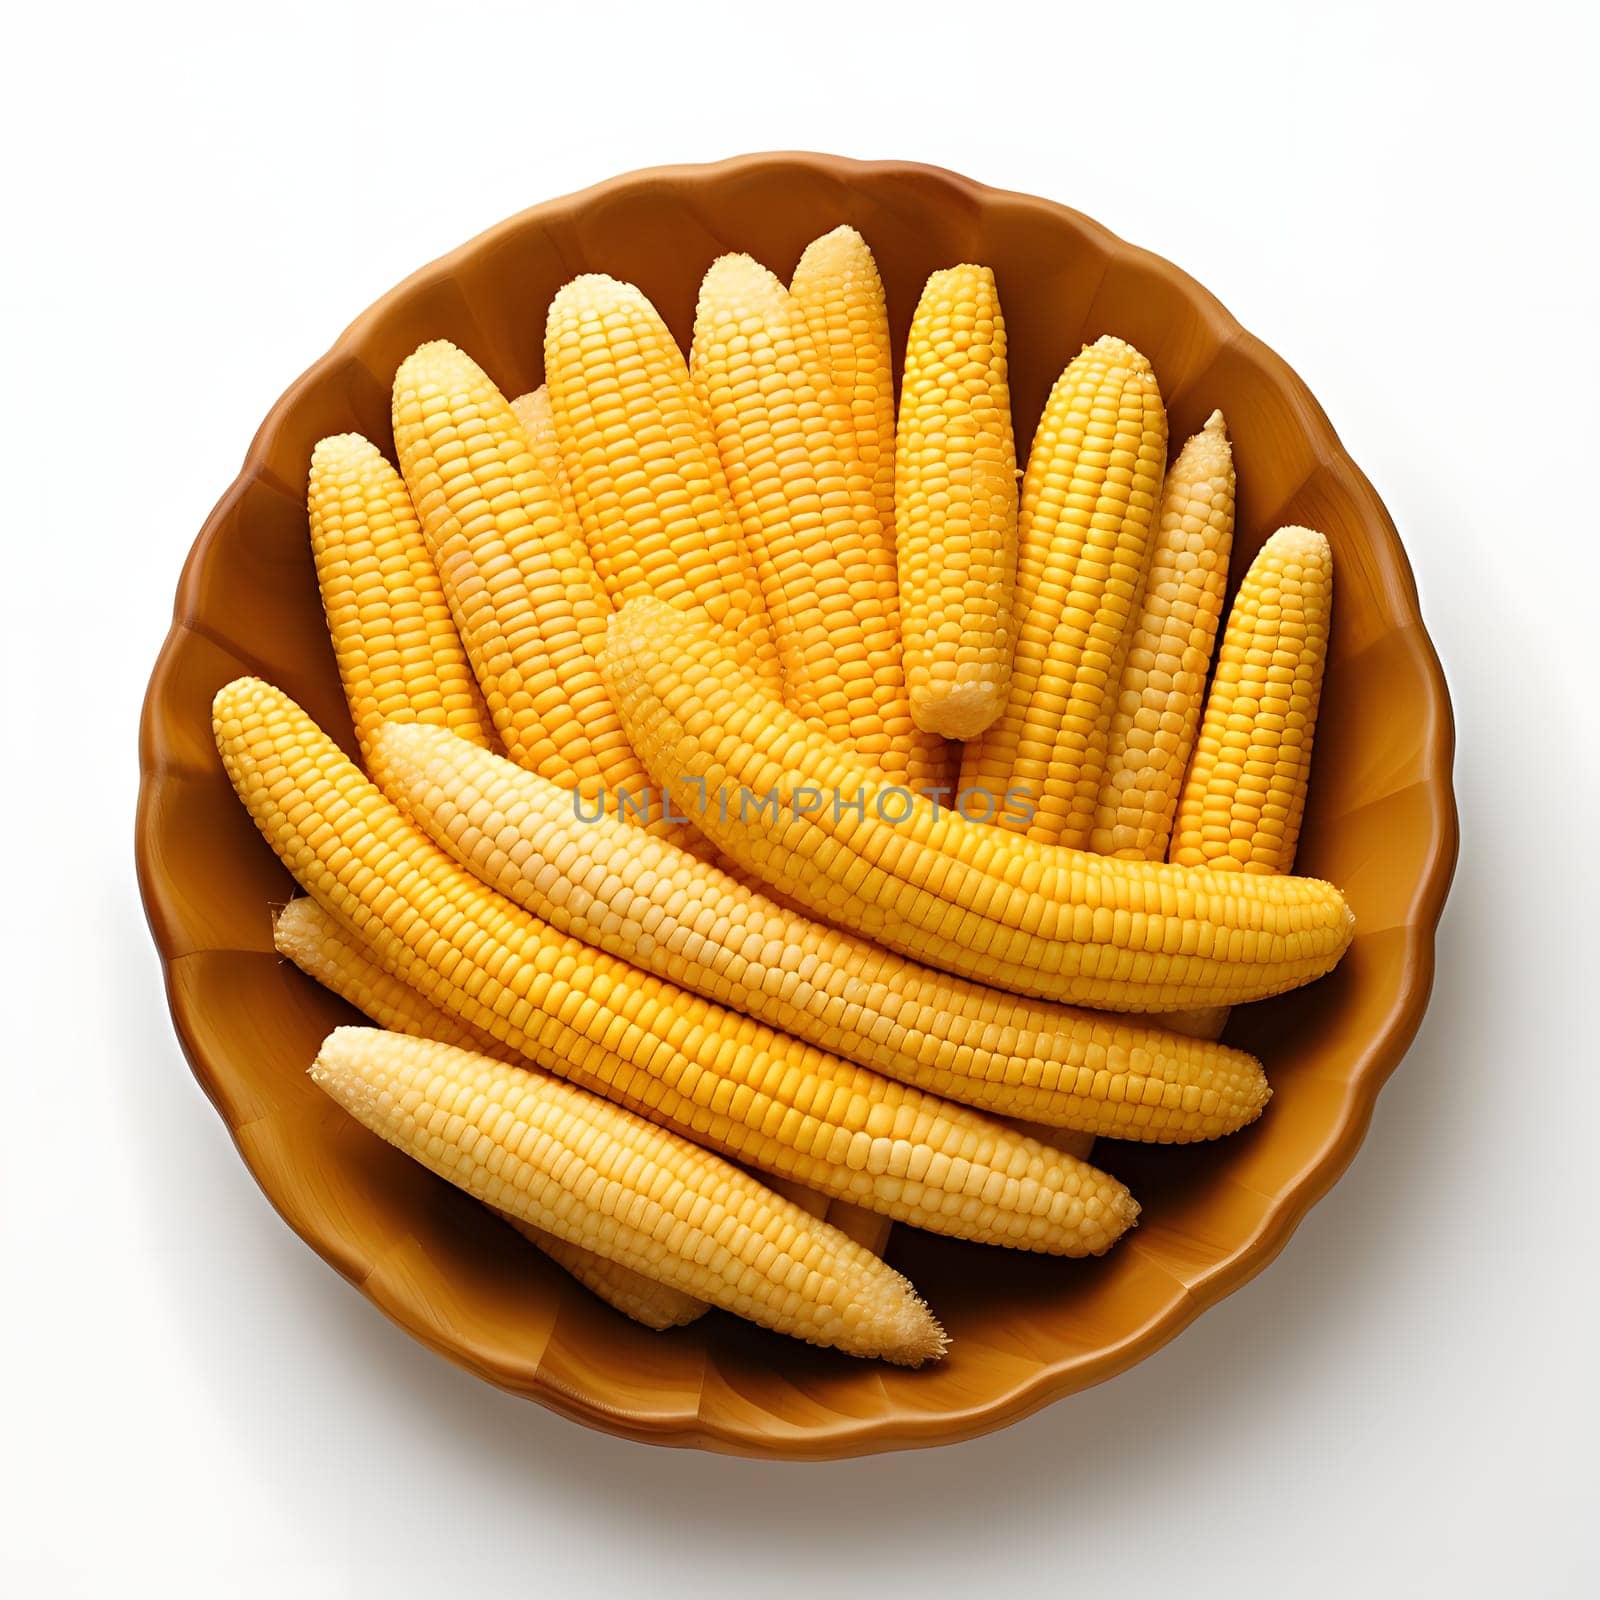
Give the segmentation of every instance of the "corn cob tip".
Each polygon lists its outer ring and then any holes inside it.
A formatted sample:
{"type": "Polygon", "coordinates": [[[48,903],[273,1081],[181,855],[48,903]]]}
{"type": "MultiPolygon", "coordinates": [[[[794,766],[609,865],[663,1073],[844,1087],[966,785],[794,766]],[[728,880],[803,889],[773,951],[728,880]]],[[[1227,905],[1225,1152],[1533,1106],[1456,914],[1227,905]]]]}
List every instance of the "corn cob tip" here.
{"type": "MultiPolygon", "coordinates": [[[[703,275],[697,306],[697,340],[701,337],[699,319],[711,314],[714,322],[731,313],[739,323],[755,315],[765,319],[785,314],[781,309],[789,302],[789,291],[778,276],[750,254],[730,251],[716,258],[703,275]]],[[[699,371],[691,356],[691,370],[699,371]]]]}
{"type": "Polygon", "coordinates": [[[891,1335],[882,1358],[893,1364],[915,1368],[942,1358],[948,1350],[949,1336],[923,1300],[907,1282],[903,1304],[892,1320],[891,1335]]]}
{"type": "Polygon", "coordinates": [[[1287,525],[1278,529],[1266,542],[1256,559],[1263,559],[1269,550],[1279,555],[1332,566],[1332,554],[1330,542],[1324,534],[1300,525],[1287,525]]]}
{"type": "Polygon", "coordinates": [[[607,620],[607,645],[627,637],[630,632],[649,623],[652,619],[669,617],[673,608],[653,595],[641,594],[631,598],[611,613],[607,620]]]}
{"type": "Polygon", "coordinates": [[[416,364],[440,357],[457,357],[465,355],[461,348],[448,339],[441,338],[425,341],[418,345],[400,364],[401,371],[416,364]]]}
{"type": "Polygon", "coordinates": [[[732,274],[750,275],[783,287],[781,280],[756,258],[746,252],[726,252],[714,259],[704,275],[704,279],[711,279],[713,275],[732,274]]]}
{"type": "Polygon", "coordinates": [[[843,257],[848,258],[859,253],[871,257],[870,248],[858,230],[849,224],[842,224],[811,241],[804,249],[796,265],[794,277],[796,285],[811,272],[826,272],[828,263],[843,257]]]}
{"type": "Polygon", "coordinates": [[[1133,345],[1116,334],[1107,333],[1092,341],[1086,341],[1082,347],[1083,351],[1094,349],[1122,359],[1139,371],[1150,370],[1151,365],[1147,357],[1133,345]]]}
{"type": "Polygon", "coordinates": [[[996,282],[993,268],[978,263],[963,261],[944,268],[936,269],[928,275],[922,292],[923,298],[936,298],[941,294],[961,284],[963,279],[975,275],[978,282],[992,291],[996,282]]]}
{"type": "Polygon", "coordinates": [[[382,1091],[372,1078],[348,1065],[356,1058],[361,1042],[372,1035],[373,1029],[347,1025],[335,1029],[327,1035],[307,1071],[312,1080],[330,1096],[349,1109],[375,1106],[381,1099],[382,1091]]]}
{"type": "Polygon", "coordinates": [[[914,723],[921,732],[962,741],[976,740],[995,720],[1004,708],[1005,696],[999,684],[992,682],[958,684],[944,690],[940,698],[934,701],[921,696],[911,699],[911,712],[914,723]]]}
{"type": "Polygon", "coordinates": [[[220,741],[224,725],[232,719],[239,704],[254,692],[268,688],[264,681],[252,675],[241,675],[225,684],[214,693],[212,708],[213,730],[220,741]]]}
{"type": "Polygon", "coordinates": [[[391,389],[392,402],[398,415],[404,396],[410,391],[420,388],[426,391],[432,384],[428,370],[442,364],[448,366],[463,362],[475,366],[470,357],[452,342],[443,338],[424,342],[415,348],[397,367],[391,389]]]}
{"type": "Polygon", "coordinates": [[[1254,1109],[1240,1126],[1246,1126],[1259,1118],[1272,1098],[1273,1092],[1271,1085],[1263,1072],[1261,1077],[1258,1090],[1254,1100],[1254,1109]]]}
{"type": "Polygon", "coordinates": [[[645,294],[635,284],[603,273],[585,273],[574,277],[561,287],[552,298],[547,316],[549,320],[556,320],[558,309],[563,310],[573,307],[591,307],[597,304],[615,304],[645,301],[645,294]]]}
{"type": "Polygon", "coordinates": [[[833,241],[854,241],[865,242],[857,229],[849,224],[841,224],[814,240],[808,249],[833,241]]]}
{"type": "Polygon", "coordinates": [[[329,471],[338,463],[380,454],[376,446],[358,432],[348,432],[322,437],[314,447],[311,458],[311,474],[315,476],[329,471]]]}
{"type": "Polygon", "coordinates": [[[1225,418],[1221,408],[1216,408],[1208,417],[1201,431],[1207,434],[1211,434],[1226,439],[1227,433],[1225,418]]]}

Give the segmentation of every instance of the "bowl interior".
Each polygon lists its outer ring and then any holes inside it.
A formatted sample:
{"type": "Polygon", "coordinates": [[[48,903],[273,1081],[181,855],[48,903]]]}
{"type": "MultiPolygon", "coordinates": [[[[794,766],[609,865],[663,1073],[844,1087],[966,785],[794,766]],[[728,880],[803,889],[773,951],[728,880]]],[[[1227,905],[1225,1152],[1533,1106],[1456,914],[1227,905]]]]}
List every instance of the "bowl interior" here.
{"type": "Polygon", "coordinates": [[[142,886],[184,1049],[268,1197],[310,1244],[416,1336],[488,1378],[597,1425],[639,1437],[782,1455],[823,1455],[965,1436],[1128,1366],[1265,1263],[1353,1156],[1379,1088],[1416,1029],[1432,978],[1432,937],[1455,853],[1449,706],[1394,527],[1300,380],[1187,276],[1067,209],[925,168],[795,155],[641,173],[519,215],[419,273],[364,314],[274,408],[193,551],[146,704],[138,843],[142,886]],[[967,258],[995,267],[1007,320],[1020,454],[1057,372],[1087,339],[1116,331],[1151,357],[1169,408],[1173,450],[1220,405],[1234,440],[1240,488],[1234,578],[1275,526],[1299,521],[1328,533],[1338,566],[1332,642],[1300,867],[1340,884],[1359,918],[1356,942],[1338,971],[1311,989],[1235,1013],[1229,1037],[1264,1056],[1276,1095],[1255,1128],[1215,1145],[1170,1150],[1100,1141],[1095,1159],[1130,1183],[1145,1207],[1140,1227],[1102,1261],[1070,1263],[984,1249],[896,1228],[890,1257],[918,1284],[953,1336],[951,1357],[928,1372],[905,1372],[815,1351],[720,1315],[663,1337],[637,1328],[590,1297],[477,1206],[361,1130],[311,1085],[304,1072],[324,1032],[353,1014],[273,954],[269,912],[292,888],[232,794],[210,739],[209,700],[225,680],[247,671],[279,683],[351,749],[349,728],[321,615],[305,529],[304,474],[319,436],[356,428],[392,454],[388,390],[395,366],[421,340],[445,336],[472,353],[510,395],[541,382],[542,316],[551,293],[576,272],[598,269],[640,283],[686,343],[700,274],[717,253],[743,248],[786,276],[807,240],[844,220],[864,232],[884,273],[898,347],[928,271],[967,258]]]}

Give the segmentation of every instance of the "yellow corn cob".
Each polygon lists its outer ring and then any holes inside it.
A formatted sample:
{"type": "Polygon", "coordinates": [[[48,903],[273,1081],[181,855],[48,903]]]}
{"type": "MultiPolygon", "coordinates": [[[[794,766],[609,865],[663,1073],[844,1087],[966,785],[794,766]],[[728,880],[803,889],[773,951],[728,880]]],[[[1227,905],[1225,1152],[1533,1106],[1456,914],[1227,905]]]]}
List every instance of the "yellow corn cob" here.
{"type": "MultiPolygon", "coordinates": [[[[873,254],[857,231],[843,225],[813,241],[803,253],[791,279],[791,296],[804,318],[836,392],[849,406],[854,454],[871,481],[873,500],[889,551],[893,552],[895,395],[892,351],[885,293],[873,254]]],[[[941,740],[923,758],[909,777],[912,788],[943,790],[949,779],[950,760],[941,740]]],[[[887,1246],[888,1225],[870,1213],[856,1211],[853,1216],[834,1217],[843,1230],[879,1254],[887,1246]]]]}
{"type": "Polygon", "coordinates": [[[313,453],[307,485],[312,548],[323,605],[357,738],[364,755],[371,732],[385,718],[409,718],[447,727],[480,745],[489,744],[488,718],[403,481],[375,446],[359,435],[347,434],[321,439],[313,453]]]}
{"type": "MultiPolygon", "coordinates": [[[[960,1237],[1068,1255],[1104,1251],[1137,1215],[1137,1205],[1117,1181],[966,1109],[885,1079],[686,993],[557,932],[486,888],[421,835],[288,697],[256,679],[240,678],[217,693],[213,725],[225,768],[263,835],[301,885],[365,943],[385,969],[510,1050],[729,1155],[886,1215],[960,1237]]],[[[709,627],[670,607],[650,603],[681,626],[709,627]]]]}
{"type": "Polygon", "coordinates": [[[1349,943],[1354,921],[1336,889],[1316,881],[1187,870],[1162,864],[1120,861],[1025,840],[897,790],[771,700],[755,700],[737,664],[706,628],[655,602],[639,599],[612,617],[603,666],[619,711],[643,761],[681,807],[703,786],[713,799],[695,819],[703,832],[744,868],[823,919],[947,970],[1023,993],[1111,1010],[1153,1010],[1241,1001],[1289,990],[1330,970],[1349,943]]]}
{"type": "Polygon", "coordinates": [[[1090,847],[1098,853],[1140,860],[1163,860],[1199,724],[1212,651],[1225,597],[1234,518],[1235,476],[1223,415],[1216,410],[1201,431],[1186,443],[1166,478],[1145,591],[1127,653],[1108,741],[1106,761],[1090,847]]]}
{"type": "MultiPolygon", "coordinates": [[[[1184,447],[1165,478],[1144,593],[1130,639],[1107,743],[1106,763],[1089,847],[1097,853],[1135,860],[1164,861],[1179,795],[1192,751],[1227,581],[1236,489],[1231,448],[1220,409],[1184,447]]],[[[1201,1039],[1218,1039],[1228,1008],[1205,1008],[1153,1017],[1158,1026],[1201,1039]]]]}
{"type": "Polygon", "coordinates": [[[706,419],[695,398],[685,359],[655,307],[636,286],[590,273],[564,285],[550,304],[545,333],[546,389],[588,547],[613,604],[647,593],[681,607],[699,607],[736,646],[740,659],[775,693],[780,687],[776,646],[739,521],[706,419]]]}
{"type": "Polygon", "coordinates": [[[647,795],[647,780],[623,733],[596,664],[610,606],[594,572],[579,528],[565,516],[559,493],[539,464],[508,403],[481,369],[456,347],[441,340],[418,348],[398,369],[394,391],[395,439],[402,467],[460,631],[505,748],[516,762],[597,802],[599,798],[660,830],[667,827],[647,795]]]}
{"type": "Polygon", "coordinates": [[[527,437],[535,457],[548,480],[556,489],[571,526],[582,531],[577,506],[555,431],[554,420],[546,387],[542,386],[510,401],[513,412],[527,437]]]}
{"type": "Polygon", "coordinates": [[[1331,549],[1324,535],[1301,527],[1285,527],[1269,538],[1246,572],[1229,615],[1192,762],[1179,806],[1169,858],[1182,865],[1224,867],[1251,874],[1283,874],[1292,866],[1303,814],[1328,638],[1333,576],[1331,549]]]}
{"type": "MultiPolygon", "coordinates": [[[[1196,789],[1187,820],[1181,810],[1172,852],[1187,848],[1209,861],[1208,848],[1222,845],[1222,817],[1227,817],[1226,852],[1214,857],[1218,866],[1274,875],[1292,872],[1309,775],[1310,757],[1326,652],[1332,596],[1331,552],[1323,535],[1294,527],[1277,533],[1257,557],[1236,598],[1206,713],[1208,775],[1196,789]]],[[[1162,1019],[1162,1024],[1199,1039],[1218,1039],[1229,1017],[1227,1006],[1187,1011],[1162,1019]]]]}
{"type": "Polygon", "coordinates": [[[923,730],[965,740],[982,732],[1005,705],[1014,645],[1012,614],[1017,552],[1017,483],[1007,374],[1004,324],[993,274],[987,267],[960,265],[929,276],[908,334],[896,440],[895,533],[905,668],[914,720],[923,730]]]}
{"type": "Polygon", "coordinates": [[[916,1365],[943,1354],[945,1334],[905,1279],[827,1224],[810,1217],[725,1161],[571,1085],[444,1044],[374,1030],[342,1028],[329,1035],[310,1070],[314,1081],[365,1126],[462,1190],[524,1222],[688,1294],[780,1332],[857,1355],[916,1365]]]}
{"type": "Polygon", "coordinates": [[[439,1009],[413,989],[384,970],[370,951],[315,900],[301,895],[289,901],[276,916],[273,929],[275,950],[314,980],[342,998],[384,1029],[442,1041],[462,1048],[491,1053],[498,1047],[492,1037],[439,1009]]]}
{"type": "Polygon", "coordinates": [[[1086,848],[1093,827],[1118,687],[1144,578],[1166,457],[1166,419],[1155,378],[1143,355],[1109,335],[1088,347],[1065,369],[1052,390],[1034,437],[1022,490],[1016,594],[1016,650],[1006,707],[982,739],[964,752],[960,786],[993,796],[999,824],[1041,842],[1086,848]]]}
{"type": "Polygon", "coordinates": [[[893,361],[886,298],[875,259],[859,232],[844,225],[813,241],[803,253],[791,280],[791,296],[802,314],[834,388],[849,408],[855,453],[871,479],[874,500],[880,523],[893,546],[895,405],[893,361]]]}
{"type": "Polygon", "coordinates": [[[852,476],[846,453],[852,433],[848,409],[818,373],[807,327],[781,282],[748,255],[725,255],[706,272],[699,298],[689,366],[697,395],[708,417],[774,632],[782,674],[784,703],[892,777],[910,781],[913,757],[919,759],[914,781],[928,784],[942,777],[943,747],[913,726],[902,668],[894,557],[872,501],[870,479],[852,476]]]}
{"type": "MultiPolygon", "coordinates": [[[[387,1030],[438,1040],[494,1056],[504,1055],[504,1047],[491,1035],[438,1008],[410,986],[384,969],[375,954],[310,896],[303,896],[291,900],[274,921],[274,947],[303,971],[387,1030]]],[[[591,1261],[572,1271],[589,1287],[629,1315],[655,1326],[676,1326],[687,1320],[664,1288],[655,1296],[667,1302],[652,1309],[650,1317],[636,1315],[641,1298],[651,1299],[651,1290],[609,1263],[591,1261]],[[613,1291],[627,1299],[626,1305],[614,1297],[613,1291]]],[[[767,1186],[818,1217],[831,1210],[829,1200],[797,1183],[773,1177],[767,1186]]],[[[836,1200],[830,1204],[848,1215],[856,1209],[836,1200]]],[[[551,1252],[562,1265],[568,1265],[564,1255],[551,1252]]]]}
{"type": "MultiPolygon", "coordinates": [[[[494,1040],[445,1013],[390,974],[313,899],[298,896],[280,912],[274,923],[274,947],[306,974],[360,1010],[383,1029],[493,1055],[499,1052],[494,1040]]],[[[594,1294],[637,1322],[658,1330],[684,1325],[706,1312],[705,1303],[523,1222],[519,1218],[501,1213],[508,1222],[594,1294]]]]}
{"type": "Polygon", "coordinates": [[[931,970],[780,906],[666,841],[647,840],[614,821],[577,822],[566,793],[501,759],[435,730],[395,725],[379,731],[371,771],[375,780],[435,841],[482,880],[556,928],[665,979],[902,1082],[1003,1115],[1133,1139],[1168,1142],[1220,1137],[1255,1119],[1268,1089],[1258,1062],[1244,1053],[1185,1040],[1110,1018],[1013,996],[931,970]]]}

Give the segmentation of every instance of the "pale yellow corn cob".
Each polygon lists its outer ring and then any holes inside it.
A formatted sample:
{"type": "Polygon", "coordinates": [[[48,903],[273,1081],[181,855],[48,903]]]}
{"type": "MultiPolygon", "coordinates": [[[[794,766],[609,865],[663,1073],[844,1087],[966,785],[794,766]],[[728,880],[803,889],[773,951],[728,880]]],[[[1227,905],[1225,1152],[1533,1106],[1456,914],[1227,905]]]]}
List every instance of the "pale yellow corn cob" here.
{"type": "MultiPolygon", "coordinates": [[[[439,1040],[498,1057],[505,1049],[492,1035],[439,1008],[385,969],[372,951],[309,895],[291,899],[274,921],[275,948],[306,973],[386,1029],[439,1040]]],[[[589,1287],[631,1316],[648,1291],[609,1263],[587,1263],[583,1272],[573,1272],[589,1287]],[[628,1299],[625,1306],[612,1296],[612,1288],[628,1299]]],[[[845,1215],[856,1210],[844,1202],[832,1201],[784,1178],[768,1177],[767,1185],[813,1215],[822,1216],[836,1205],[845,1215]]],[[[665,1318],[659,1326],[679,1326],[685,1319],[664,1288],[659,1294],[668,1300],[651,1314],[665,1318]]]]}
{"type": "Polygon", "coordinates": [[[1230,611],[1192,762],[1181,798],[1170,853],[1171,860],[1182,865],[1224,867],[1251,874],[1283,874],[1292,866],[1303,814],[1329,631],[1333,573],[1331,549],[1325,535],[1300,527],[1285,527],[1268,539],[1246,573],[1230,611]]]}
{"type": "Polygon", "coordinates": [[[678,606],[700,608],[733,643],[741,660],[775,693],[781,688],[776,647],[752,563],[706,417],[695,398],[685,358],[653,305],[637,287],[602,275],[586,273],[561,288],[549,307],[545,339],[546,386],[559,442],[589,548],[608,594],[615,604],[646,593],[678,606]]]}
{"type": "Polygon", "coordinates": [[[1047,402],[1034,437],[1022,490],[1016,594],[1016,647],[1007,700],[999,719],[962,756],[961,787],[993,796],[997,823],[1041,842],[1085,848],[1093,828],[1120,678],[1144,581],[1166,456],[1166,418],[1155,378],[1143,355],[1108,335],[1084,350],[1061,374],[1047,402]]]}
{"type": "Polygon", "coordinates": [[[1017,557],[1017,481],[1007,373],[1004,321],[992,270],[965,264],[931,274],[921,296],[907,340],[896,442],[894,523],[905,665],[913,718],[924,731],[970,740],[987,728],[1006,703],[1014,648],[1013,599],[1017,557]]]}
{"type": "Polygon", "coordinates": [[[753,698],[749,681],[709,630],[654,602],[639,599],[612,617],[603,666],[624,724],[652,775],[684,805],[701,785],[728,805],[708,804],[696,819],[704,834],[747,870],[823,919],[940,967],[1022,993],[1114,1010],[1153,1010],[1241,1001],[1289,990],[1330,970],[1349,944],[1354,922],[1339,892],[1325,883],[1121,861],[1027,840],[898,791],[775,702],[753,698]]]}
{"type": "MultiPolygon", "coordinates": [[[[219,691],[212,712],[223,765],[265,838],[303,887],[367,944],[386,970],[516,1053],[729,1155],[886,1215],[957,1236],[1062,1254],[1090,1254],[1106,1249],[1138,1213],[1136,1204],[1116,1180],[968,1110],[875,1075],[689,994],[560,934],[484,887],[417,831],[290,699],[261,681],[243,677],[219,691]]],[[[652,601],[664,617],[709,633],[709,624],[652,601]]]]}
{"type": "Polygon", "coordinates": [[[510,401],[512,410],[527,437],[535,457],[548,480],[556,489],[571,526],[581,529],[577,506],[557,437],[547,389],[542,385],[510,401]]]}
{"type": "Polygon", "coordinates": [[[477,744],[489,745],[489,721],[404,483],[378,449],[358,434],[344,434],[321,439],[313,452],[308,481],[308,506],[312,549],[324,609],[355,732],[364,755],[373,728],[386,718],[413,719],[447,727],[477,744]]]}
{"type": "Polygon", "coordinates": [[[1127,1138],[1167,1142],[1219,1137],[1256,1118],[1268,1094],[1260,1066],[1245,1053],[1187,1041],[1111,1018],[1014,996],[940,973],[784,908],[666,841],[647,840],[612,820],[577,822],[565,792],[449,735],[397,724],[378,733],[371,770],[375,780],[433,839],[484,882],[560,930],[672,982],[900,1081],[992,1112],[1127,1138]]]}
{"type": "Polygon", "coordinates": [[[893,362],[886,297],[875,260],[863,237],[850,226],[841,226],[808,244],[795,269],[789,288],[836,390],[849,408],[855,453],[871,479],[874,501],[881,524],[893,545],[894,513],[895,398],[893,362]]]}
{"type": "Polygon", "coordinates": [[[902,667],[894,556],[872,500],[869,478],[852,478],[847,452],[852,432],[848,409],[818,372],[806,324],[780,280],[747,255],[726,255],[712,264],[701,286],[689,366],[696,391],[710,423],[777,641],[785,704],[896,780],[932,783],[942,777],[943,745],[913,726],[902,667]]]}
{"type": "Polygon", "coordinates": [[[565,1240],[502,1210],[497,1215],[594,1295],[634,1321],[655,1331],[665,1331],[695,1322],[709,1310],[708,1302],[565,1240]]]}
{"type": "Polygon", "coordinates": [[[614,1105],[563,1082],[451,1046],[373,1030],[342,1028],[329,1035],[310,1070],[314,1081],[365,1126],[462,1190],[521,1221],[690,1295],[782,1333],[856,1354],[915,1366],[944,1353],[945,1334],[905,1279],[827,1224],[810,1217],[728,1163],[614,1105]]]}
{"type": "MultiPolygon", "coordinates": [[[[442,1011],[381,967],[372,955],[312,898],[298,896],[281,911],[274,922],[274,947],[303,971],[365,1014],[383,1029],[493,1055],[500,1052],[493,1039],[442,1011]]],[[[657,1330],[685,1325],[708,1310],[704,1302],[545,1232],[516,1217],[500,1213],[514,1227],[596,1295],[632,1319],[657,1330]]]]}
{"type": "Polygon", "coordinates": [[[1222,412],[1215,411],[1202,430],[1186,443],[1167,475],[1145,591],[1123,668],[1090,847],[1098,853],[1140,860],[1164,860],[1200,720],[1211,657],[1225,597],[1234,518],[1235,474],[1222,412]]]}
{"type": "Polygon", "coordinates": [[[598,672],[597,659],[610,606],[594,572],[580,529],[565,514],[559,493],[540,466],[510,406],[482,369],[454,345],[440,341],[422,346],[400,366],[394,385],[394,430],[402,468],[464,643],[506,751],[520,764],[593,800],[666,831],[598,672]]]}
{"type": "MultiPolygon", "coordinates": [[[[1193,749],[1216,632],[1225,596],[1233,528],[1236,486],[1231,447],[1220,409],[1184,446],[1164,480],[1160,511],[1138,617],[1131,636],[1107,744],[1106,763],[1090,846],[1097,853],[1137,860],[1164,861],[1180,792],[1193,749]]],[[[1204,1008],[1153,1017],[1155,1025],[1202,1039],[1218,1039],[1228,1008],[1204,1008]]]]}

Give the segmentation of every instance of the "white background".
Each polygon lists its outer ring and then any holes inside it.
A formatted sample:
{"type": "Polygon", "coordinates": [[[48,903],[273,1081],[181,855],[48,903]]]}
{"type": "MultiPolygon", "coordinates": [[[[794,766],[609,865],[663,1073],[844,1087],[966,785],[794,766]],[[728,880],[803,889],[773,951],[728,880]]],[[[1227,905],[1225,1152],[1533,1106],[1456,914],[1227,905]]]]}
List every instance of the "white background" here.
{"type": "Polygon", "coordinates": [[[1595,382],[1594,28],[1590,6],[1306,8],[744,4],[719,8],[361,6],[34,8],[6,23],[4,292],[5,835],[9,840],[0,1290],[0,1589],[20,1595],[457,1593],[850,1594],[887,1582],[919,1594],[1475,1594],[1595,1592],[1596,1049],[1595,382]],[[918,158],[1068,202],[1187,267],[1303,374],[1394,512],[1456,697],[1464,842],[1431,1014],[1350,1173],[1269,1271],[1136,1371],[999,1434],[957,1448],[818,1466],[754,1464],[615,1442],[492,1391],[410,1343],[314,1257],[269,1211],[179,1057],[132,878],[136,714],[186,549],[270,402],[356,312],[416,266],[522,206],[638,165],[784,147],[918,158]]]}

